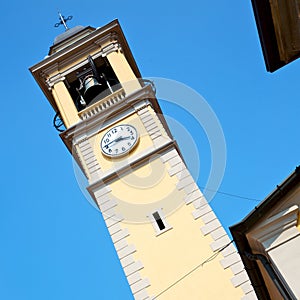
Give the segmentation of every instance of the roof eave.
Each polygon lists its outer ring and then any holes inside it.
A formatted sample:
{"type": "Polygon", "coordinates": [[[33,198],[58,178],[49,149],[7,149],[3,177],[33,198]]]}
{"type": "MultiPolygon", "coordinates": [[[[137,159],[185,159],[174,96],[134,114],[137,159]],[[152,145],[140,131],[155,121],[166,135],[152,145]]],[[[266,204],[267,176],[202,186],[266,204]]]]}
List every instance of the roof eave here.
{"type": "Polygon", "coordinates": [[[294,172],[289,175],[281,184],[277,185],[277,188],[269,195],[257,206],[240,222],[234,225],[230,226],[230,230],[236,231],[240,231],[244,233],[249,231],[249,229],[261,219],[269,209],[269,206],[272,206],[277,203],[277,201],[291,190],[294,186],[300,182],[300,166],[297,166],[294,172]]]}
{"type": "Polygon", "coordinates": [[[275,205],[278,201],[281,198],[294,188],[300,181],[300,167],[298,166],[292,174],[286,179],[268,196],[253,210],[240,222],[234,225],[229,227],[233,238],[244,265],[252,284],[259,299],[270,299],[270,297],[257,262],[249,259],[246,255],[246,253],[252,253],[250,245],[246,235],[257,222],[269,211],[269,207],[275,205]]]}

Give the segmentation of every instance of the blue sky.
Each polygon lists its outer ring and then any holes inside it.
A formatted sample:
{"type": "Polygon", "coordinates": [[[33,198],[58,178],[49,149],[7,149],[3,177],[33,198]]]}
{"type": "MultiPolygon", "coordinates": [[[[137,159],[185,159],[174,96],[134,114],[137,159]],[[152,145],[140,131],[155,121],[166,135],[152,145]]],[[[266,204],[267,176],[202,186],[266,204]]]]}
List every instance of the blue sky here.
{"type": "MultiPolygon", "coordinates": [[[[2,45],[1,49],[2,83],[1,99],[2,103],[1,176],[0,229],[0,298],[13,300],[112,299],[132,299],[130,292],[100,214],[86,201],[77,184],[74,174],[71,157],[52,125],[53,111],[28,71],[29,67],[43,59],[56,36],[64,30],[53,26],[57,21],[57,9],[61,10],[65,16],[74,15],[68,26],[82,25],[101,26],[118,17],[143,77],[163,77],[179,81],[193,88],[205,98],[218,117],[224,132],[227,146],[227,158],[225,174],[220,191],[256,199],[263,199],[299,165],[299,77],[300,59],[272,74],[266,72],[252,10],[250,0],[216,1],[116,1],[111,2],[53,1],[1,1],[2,45]]],[[[210,203],[226,229],[240,220],[259,202],[218,194],[210,203]]],[[[162,103],[165,113],[185,126],[195,138],[201,162],[199,185],[205,185],[209,170],[209,148],[202,133],[197,131],[188,115],[183,115],[174,107],[162,103]]]]}

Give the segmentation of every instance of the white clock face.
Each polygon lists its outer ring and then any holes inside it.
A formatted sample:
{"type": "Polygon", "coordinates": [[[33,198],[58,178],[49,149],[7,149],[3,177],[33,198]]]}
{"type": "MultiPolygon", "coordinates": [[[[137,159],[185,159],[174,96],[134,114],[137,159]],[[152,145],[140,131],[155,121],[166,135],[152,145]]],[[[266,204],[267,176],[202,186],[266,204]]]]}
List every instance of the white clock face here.
{"type": "Polygon", "coordinates": [[[125,124],[121,125],[117,125],[106,132],[102,139],[100,144],[102,152],[106,155],[112,157],[122,156],[127,153],[137,144],[138,138],[138,134],[136,128],[131,125],[125,124]]]}

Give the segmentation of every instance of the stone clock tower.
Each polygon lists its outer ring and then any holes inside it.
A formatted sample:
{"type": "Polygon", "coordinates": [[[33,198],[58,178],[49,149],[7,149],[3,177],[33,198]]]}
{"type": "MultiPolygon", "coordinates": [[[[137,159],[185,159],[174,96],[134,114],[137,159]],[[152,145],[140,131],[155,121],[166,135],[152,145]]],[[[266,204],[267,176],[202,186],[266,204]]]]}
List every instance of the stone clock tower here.
{"type": "Polygon", "coordinates": [[[256,299],[240,258],[225,231],[186,168],[180,152],[170,132],[155,96],[155,88],[151,82],[140,80],[141,76],[118,21],[116,20],[100,28],[78,26],[67,30],[56,38],[46,58],[29,69],[56,113],[56,128],[61,129],[57,122],[59,117],[65,128],[60,136],[87,178],[89,183],[88,190],[100,210],[105,222],[134,298],[138,300],[162,299],[256,299]]]}

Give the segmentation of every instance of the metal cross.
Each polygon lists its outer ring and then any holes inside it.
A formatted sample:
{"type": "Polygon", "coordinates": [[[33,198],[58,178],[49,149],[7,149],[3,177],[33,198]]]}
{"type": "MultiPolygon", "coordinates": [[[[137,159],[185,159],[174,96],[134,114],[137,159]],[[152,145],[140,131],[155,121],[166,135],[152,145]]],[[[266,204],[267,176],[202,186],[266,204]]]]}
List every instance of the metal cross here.
{"type": "Polygon", "coordinates": [[[58,11],[59,17],[60,22],[55,24],[54,27],[60,27],[58,26],[62,25],[66,28],[64,29],[67,30],[69,29],[66,23],[67,21],[71,20],[73,16],[69,16],[66,18],[59,12],[58,11]]]}

